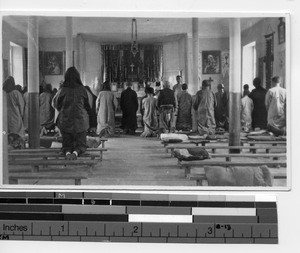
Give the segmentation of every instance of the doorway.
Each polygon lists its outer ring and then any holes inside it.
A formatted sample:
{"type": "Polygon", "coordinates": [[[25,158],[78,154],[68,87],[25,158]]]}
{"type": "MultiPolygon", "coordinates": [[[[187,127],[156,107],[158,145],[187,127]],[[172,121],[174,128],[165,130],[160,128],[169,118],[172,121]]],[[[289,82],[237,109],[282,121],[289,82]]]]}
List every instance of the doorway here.
{"type": "Polygon", "coordinates": [[[256,76],[256,43],[255,41],[243,46],[243,51],[242,70],[242,87],[244,84],[248,84],[249,85],[249,89],[250,91],[255,88],[254,87],[253,84],[253,80],[256,76]]]}
{"type": "Polygon", "coordinates": [[[10,42],[10,72],[13,77],[14,77],[15,81],[15,83],[21,85],[23,88],[24,83],[23,68],[23,48],[20,46],[12,42],[10,42]]]}

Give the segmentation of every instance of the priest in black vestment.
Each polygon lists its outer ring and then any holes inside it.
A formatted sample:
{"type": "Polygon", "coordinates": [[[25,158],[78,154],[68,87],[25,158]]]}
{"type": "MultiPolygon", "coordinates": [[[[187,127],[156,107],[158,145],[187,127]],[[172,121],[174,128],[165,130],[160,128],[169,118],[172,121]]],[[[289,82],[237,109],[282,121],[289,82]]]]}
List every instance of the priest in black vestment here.
{"type": "Polygon", "coordinates": [[[121,94],[120,104],[122,112],[122,124],[121,128],[124,130],[125,134],[129,134],[134,135],[137,128],[137,118],[136,114],[138,109],[138,102],[137,95],[135,91],[131,89],[132,84],[131,82],[127,82],[126,84],[127,88],[121,94]]]}

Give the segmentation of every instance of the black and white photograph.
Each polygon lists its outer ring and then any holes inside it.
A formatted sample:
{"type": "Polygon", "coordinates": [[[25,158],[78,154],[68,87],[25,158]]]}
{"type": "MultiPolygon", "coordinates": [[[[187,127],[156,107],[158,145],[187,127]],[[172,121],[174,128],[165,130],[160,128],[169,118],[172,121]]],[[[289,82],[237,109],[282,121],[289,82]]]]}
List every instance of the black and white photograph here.
{"type": "Polygon", "coordinates": [[[67,186],[76,189],[83,187],[102,189],[225,189],[273,189],[286,190],[290,188],[289,141],[289,111],[290,77],[285,65],[289,60],[289,15],[232,15],[232,17],[191,15],[190,17],[117,16],[65,15],[22,15],[8,14],[2,16],[3,107],[3,161],[2,168],[3,184],[14,187],[67,186]]]}

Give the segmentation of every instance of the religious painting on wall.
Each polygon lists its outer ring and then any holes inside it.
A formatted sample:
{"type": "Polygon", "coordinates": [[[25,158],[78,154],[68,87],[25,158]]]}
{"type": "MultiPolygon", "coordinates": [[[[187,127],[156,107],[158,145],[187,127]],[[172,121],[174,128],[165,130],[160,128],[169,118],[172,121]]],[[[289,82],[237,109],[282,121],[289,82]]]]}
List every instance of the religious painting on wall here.
{"type": "Polygon", "coordinates": [[[220,74],[221,70],[221,60],[220,51],[203,51],[202,54],[202,70],[203,74],[220,74]]]}
{"type": "Polygon", "coordinates": [[[43,69],[44,75],[63,75],[63,65],[64,59],[63,52],[44,52],[44,67],[43,69]]]}

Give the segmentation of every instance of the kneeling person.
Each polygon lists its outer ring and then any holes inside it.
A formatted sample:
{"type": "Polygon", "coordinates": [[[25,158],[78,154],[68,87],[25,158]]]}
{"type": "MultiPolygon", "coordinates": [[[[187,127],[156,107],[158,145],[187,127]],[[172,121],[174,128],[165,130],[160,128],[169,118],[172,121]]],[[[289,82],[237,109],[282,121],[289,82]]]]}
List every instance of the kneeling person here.
{"type": "Polygon", "coordinates": [[[75,67],[70,67],[65,74],[65,79],[63,83],[62,88],[54,102],[54,106],[59,112],[57,122],[58,126],[61,131],[62,135],[62,151],[66,156],[66,160],[76,160],[78,156],[85,152],[87,147],[86,142],[86,133],[89,128],[89,116],[91,109],[87,92],[82,83],[80,78],[80,74],[75,67]]]}

